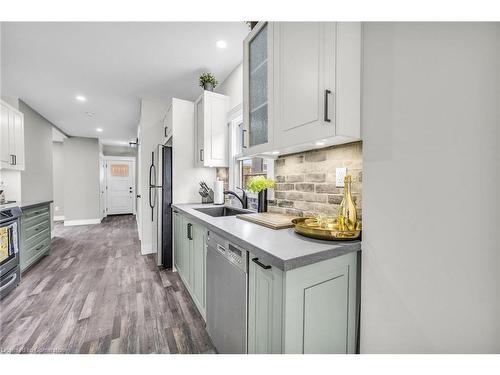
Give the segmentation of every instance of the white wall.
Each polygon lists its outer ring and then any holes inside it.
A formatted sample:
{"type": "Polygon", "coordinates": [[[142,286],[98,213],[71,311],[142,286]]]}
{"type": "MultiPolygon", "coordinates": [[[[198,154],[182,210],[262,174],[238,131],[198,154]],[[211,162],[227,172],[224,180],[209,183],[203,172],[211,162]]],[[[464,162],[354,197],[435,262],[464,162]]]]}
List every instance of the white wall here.
{"type": "Polygon", "coordinates": [[[499,227],[499,157],[500,139],[498,126],[499,86],[498,26],[491,24],[465,23],[369,23],[364,25],[364,72],[362,120],[363,128],[364,174],[361,333],[361,353],[447,353],[500,352],[499,332],[499,227]]]}
{"type": "Polygon", "coordinates": [[[226,95],[230,97],[229,104],[230,112],[237,108],[241,108],[243,100],[243,66],[241,62],[221,84],[216,87],[214,91],[218,93],[226,95]]]}
{"type": "Polygon", "coordinates": [[[21,100],[19,102],[19,109],[24,115],[24,136],[25,158],[25,170],[21,172],[21,200],[26,203],[35,201],[53,200],[53,194],[52,155],[52,149],[53,125],[46,119],[21,100]]]}
{"type": "Polygon", "coordinates": [[[77,221],[99,222],[101,217],[99,207],[100,207],[99,180],[99,147],[98,140],[94,138],[71,137],[64,140],[63,144],[64,160],[64,207],[65,225],[70,225],[77,221]]]}
{"type": "Polygon", "coordinates": [[[102,149],[104,157],[105,156],[115,156],[132,157],[136,157],[137,155],[137,149],[129,146],[109,145],[102,145],[102,149]]]}
{"type": "Polygon", "coordinates": [[[137,194],[141,195],[141,200],[139,198],[137,214],[138,224],[140,232],[141,246],[141,254],[153,253],[152,244],[152,233],[151,210],[148,199],[149,187],[149,169],[151,162],[151,154],[156,148],[158,144],[162,142],[163,138],[163,125],[162,121],[165,115],[167,107],[166,103],[152,101],[143,99],[141,102],[141,115],[139,124],[140,134],[138,153],[138,160],[137,164],[140,169],[137,190],[137,194]]]}
{"type": "Polygon", "coordinates": [[[5,199],[9,201],[21,201],[21,172],[12,170],[0,170],[0,179],[3,183],[5,199]]]}
{"type": "Polygon", "coordinates": [[[63,142],[53,142],[52,150],[53,150],[53,201],[54,218],[58,220],[64,217],[64,159],[63,142]]]}
{"type": "Polygon", "coordinates": [[[193,102],[173,98],[172,101],[172,118],[173,128],[172,133],[173,147],[172,151],[173,167],[173,171],[172,178],[173,182],[172,197],[173,203],[201,203],[201,197],[199,194],[199,181],[205,181],[211,188],[216,178],[216,168],[205,168],[195,167],[195,145],[194,114],[195,108],[193,102]]]}

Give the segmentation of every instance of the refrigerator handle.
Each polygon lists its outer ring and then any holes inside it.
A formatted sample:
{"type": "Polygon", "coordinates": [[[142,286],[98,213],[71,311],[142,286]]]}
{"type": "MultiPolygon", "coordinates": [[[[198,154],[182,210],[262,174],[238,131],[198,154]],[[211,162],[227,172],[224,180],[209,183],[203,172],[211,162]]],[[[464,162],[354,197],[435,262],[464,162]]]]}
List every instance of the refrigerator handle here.
{"type": "Polygon", "coordinates": [[[152,152],[152,159],[151,164],[149,170],[149,205],[151,209],[151,221],[155,220],[154,219],[154,206],[152,197],[153,189],[153,181],[154,165],[154,152],[152,152]]]}

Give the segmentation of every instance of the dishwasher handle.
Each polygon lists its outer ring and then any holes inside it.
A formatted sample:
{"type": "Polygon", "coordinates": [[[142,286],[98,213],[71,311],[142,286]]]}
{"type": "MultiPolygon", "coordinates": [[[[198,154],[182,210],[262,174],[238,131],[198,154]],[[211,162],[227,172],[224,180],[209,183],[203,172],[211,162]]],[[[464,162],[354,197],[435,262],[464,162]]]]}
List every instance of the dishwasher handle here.
{"type": "Polygon", "coordinates": [[[258,265],[264,269],[270,269],[272,268],[271,265],[266,265],[260,262],[259,259],[260,258],[255,257],[257,258],[252,258],[252,262],[256,263],[258,265]]]}

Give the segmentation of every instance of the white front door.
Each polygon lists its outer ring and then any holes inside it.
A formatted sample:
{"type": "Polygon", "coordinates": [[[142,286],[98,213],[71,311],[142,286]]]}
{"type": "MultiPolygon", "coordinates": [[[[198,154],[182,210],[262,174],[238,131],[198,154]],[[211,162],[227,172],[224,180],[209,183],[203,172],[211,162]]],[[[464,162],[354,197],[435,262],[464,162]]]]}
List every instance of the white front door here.
{"type": "Polygon", "coordinates": [[[107,214],[121,214],[134,213],[135,191],[135,162],[130,160],[107,160],[106,165],[106,175],[107,197],[106,201],[107,205],[107,214]]]}

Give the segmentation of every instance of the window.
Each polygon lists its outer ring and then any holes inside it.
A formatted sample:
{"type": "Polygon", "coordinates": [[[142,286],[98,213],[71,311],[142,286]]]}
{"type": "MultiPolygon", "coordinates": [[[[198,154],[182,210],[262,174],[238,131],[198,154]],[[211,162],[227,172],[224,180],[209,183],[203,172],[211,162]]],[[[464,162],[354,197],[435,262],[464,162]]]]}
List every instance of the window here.
{"type": "MultiPolygon", "coordinates": [[[[270,178],[274,178],[274,159],[270,158],[257,157],[251,158],[243,158],[242,153],[243,127],[243,119],[241,113],[229,122],[229,150],[230,154],[229,175],[229,189],[233,190],[237,187],[246,188],[248,179],[255,176],[264,176],[270,178]]],[[[272,191],[271,196],[267,195],[269,199],[272,199],[272,191]]],[[[249,196],[253,196],[253,194],[249,192],[249,196]]]]}
{"type": "Polygon", "coordinates": [[[247,183],[250,178],[256,176],[262,176],[267,177],[267,172],[268,160],[258,157],[254,157],[256,158],[244,159],[240,160],[241,176],[241,186],[247,186],[247,183]]]}

